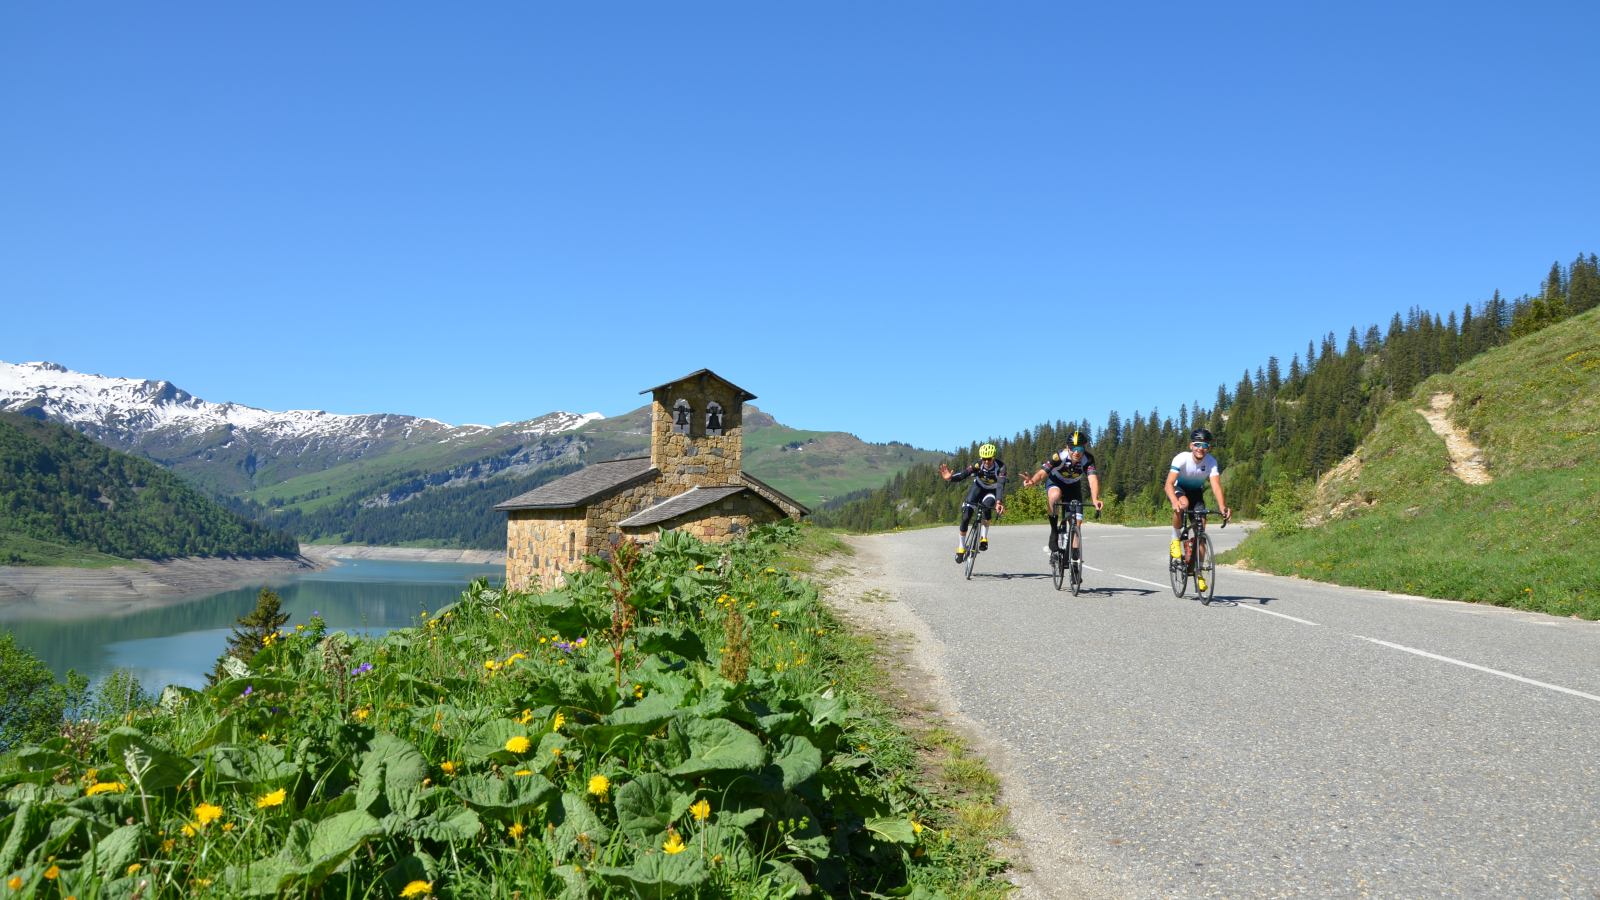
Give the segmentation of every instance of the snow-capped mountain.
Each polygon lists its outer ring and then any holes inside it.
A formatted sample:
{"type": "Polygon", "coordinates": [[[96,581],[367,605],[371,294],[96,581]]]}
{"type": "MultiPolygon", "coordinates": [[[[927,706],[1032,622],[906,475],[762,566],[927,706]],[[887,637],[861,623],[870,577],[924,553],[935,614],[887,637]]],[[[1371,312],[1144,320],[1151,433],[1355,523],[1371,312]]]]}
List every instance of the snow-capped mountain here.
{"type": "MultiPolygon", "coordinates": [[[[141,380],[80,373],[50,362],[0,363],[0,409],[66,425],[116,449],[134,452],[177,470],[187,479],[224,494],[236,494],[361,460],[383,459],[420,468],[454,468],[485,457],[505,456],[514,470],[520,461],[546,455],[522,451],[522,445],[582,427],[603,417],[599,413],[581,414],[554,412],[529,420],[493,427],[478,425],[452,426],[434,419],[394,414],[342,415],[316,410],[271,411],[232,403],[214,403],[196,397],[166,381],[141,380]]],[[[478,467],[494,473],[506,469],[486,462],[478,467]]]]}

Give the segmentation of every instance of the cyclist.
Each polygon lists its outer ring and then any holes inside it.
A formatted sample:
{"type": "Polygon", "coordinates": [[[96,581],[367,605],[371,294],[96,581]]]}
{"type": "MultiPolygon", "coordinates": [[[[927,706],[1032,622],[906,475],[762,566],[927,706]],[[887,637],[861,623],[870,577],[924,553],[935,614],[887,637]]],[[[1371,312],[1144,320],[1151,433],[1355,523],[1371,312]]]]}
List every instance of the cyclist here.
{"type": "Polygon", "coordinates": [[[975,508],[982,509],[979,550],[987,550],[988,524],[993,515],[1003,514],[1004,506],[1001,501],[1007,476],[1005,464],[996,457],[996,446],[991,443],[986,443],[979,448],[979,462],[953,474],[945,463],[940,463],[940,474],[948,482],[959,482],[970,477],[975,480],[964,501],[959,527],[957,563],[964,562],[966,553],[965,538],[975,508]]]}
{"type": "MultiPolygon", "coordinates": [[[[1170,551],[1172,559],[1182,559],[1179,535],[1184,511],[1203,504],[1203,494],[1208,482],[1226,519],[1231,517],[1231,510],[1226,505],[1217,461],[1208,453],[1213,434],[1204,427],[1193,430],[1191,437],[1190,451],[1181,453],[1174,457],[1166,481],[1165,490],[1174,510],[1170,551]]],[[[1205,590],[1202,582],[1200,589],[1205,590]]]]}
{"type": "MultiPolygon", "coordinates": [[[[1041,465],[1039,472],[1024,479],[1023,486],[1030,486],[1048,480],[1047,495],[1050,536],[1045,550],[1055,553],[1060,530],[1058,507],[1075,500],[1082,503],[1082,483],[1087,479],[1094,507],[1098,510],[1104,507],[1100,499],[1095,457],[1087,450],[1088,438],[1080,431],[1075,429],[1066,448],[1052,455],[1050,459],[1041,465]]],[[[1081,512],[1076,516],[1081,525],[1082,517],[1081,512]]]]}

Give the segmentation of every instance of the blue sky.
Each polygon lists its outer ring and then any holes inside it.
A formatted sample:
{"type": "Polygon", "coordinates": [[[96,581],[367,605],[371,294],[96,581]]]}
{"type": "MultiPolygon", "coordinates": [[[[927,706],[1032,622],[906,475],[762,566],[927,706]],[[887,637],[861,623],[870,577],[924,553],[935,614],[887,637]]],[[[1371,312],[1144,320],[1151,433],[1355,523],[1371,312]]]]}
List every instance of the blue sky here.
{"type": "Polygon", "coordinates": [[[1600,250],[1600,186],[1594,176],[1600,4],[1563,4],[793,4],[58,4],[0,5],[0,360],[51,360],[82,371],[169,380],[204,398],[265,407],[408,413],[489,425],[557,410],[623,413],[640,403],[635,391],[707,365],[761,396],[757,403],[789,424],[940,448],[1054,419],[1177,408],[1277,354],[1285,358],[1319,334],[1379,322],[1412,304],[1447,310],[1503,292],[1535,291],[1550,262],[1600,250]]]}

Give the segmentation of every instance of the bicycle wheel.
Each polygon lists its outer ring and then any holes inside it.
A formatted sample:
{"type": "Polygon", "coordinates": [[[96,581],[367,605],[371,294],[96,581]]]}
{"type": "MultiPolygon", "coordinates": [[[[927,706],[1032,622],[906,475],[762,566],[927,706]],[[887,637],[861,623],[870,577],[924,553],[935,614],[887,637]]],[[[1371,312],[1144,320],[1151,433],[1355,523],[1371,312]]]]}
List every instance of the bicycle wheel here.
{"type": "Polygon", "coordinates": [[[1198,556],[1195,563],[1197,593],[1204,605],[1209,605],[1214,595],[1215,585],[1215,566],[1209,537],[1203,533],[1198,536],[1196,543],[1198,556]]]}
{"type": "Polygon", "coordinates": [[[1071,592],[1074,596],[1080,595],[1082,580],[1082,536],[1081,531],[1075,519],[1071,524],[1071,534],[1067,542],[1067,548],[1065,552],[1069,554],[1070,566],[1069,564],[1071,592]],[[1072,550],[1075,543],[1077,546],[1076,551],[1072,550]]]}
{"type": "Polygon", "coordinates": [[[1059,591],[1063,589],[1064,580],[1066,572],[1066,565],[1059,546],[1051,550],[1050,558],[1052,570],[1052,576],[1055,589],[1059,591]]]}
{"type": "Polygon", "coordinates": [[[1187,584],[1188,572],[1188,561],[1169,558],[1169,572],[1172,588],[1175,596],[1180,598],[1184,597],[1187,584]]]}
{"type": "Polygon", "coordinates": [[[967,540],[967,557],[965,565],[965,577],[968,581],[972,577],[978,552],[979,535],[981,534],[981,513],[978,521],[973,523],[973,527],[969,530],[967,540]]]}

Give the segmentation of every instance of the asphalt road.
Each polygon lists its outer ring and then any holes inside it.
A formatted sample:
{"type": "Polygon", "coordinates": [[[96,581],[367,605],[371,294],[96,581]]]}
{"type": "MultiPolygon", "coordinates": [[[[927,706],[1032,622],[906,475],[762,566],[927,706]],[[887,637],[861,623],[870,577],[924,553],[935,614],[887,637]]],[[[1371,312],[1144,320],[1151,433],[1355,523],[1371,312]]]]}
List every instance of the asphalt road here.
{"type": "MultiPolygon", "coordinates": [[[[943,674],[961,708],[1005,748],[1010,764],[1077,842],[1092,849],[1132,897],[1600,897],[1600,624],[1458,603],[1418,599],[1221,569],[1213,606],[1173,596],[1166,571],[1167,530],[1088,526],[1086,591],[1077,599],[1051,585],[1042,526],[997,527],[971,581],[962,580],[953,527],[871,538],[903,601],[946,646],[943,674]]],[[[1240,529],[1210,530],[1220,552],[1241,540],[1240,529]]]]}

